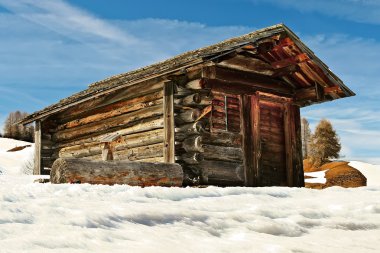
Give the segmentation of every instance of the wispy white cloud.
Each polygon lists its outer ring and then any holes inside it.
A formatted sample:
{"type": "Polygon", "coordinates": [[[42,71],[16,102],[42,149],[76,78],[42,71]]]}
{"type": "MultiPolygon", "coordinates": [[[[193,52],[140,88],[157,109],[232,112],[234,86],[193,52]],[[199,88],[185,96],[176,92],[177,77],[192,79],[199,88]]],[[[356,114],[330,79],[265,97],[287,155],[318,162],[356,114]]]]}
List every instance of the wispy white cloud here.
{"type": "Polygon", "coordinates": [[[251,0],[255,3],[270,3],[286,8],[290,8],[295,9],[302,12],[318,12],[330,16],[334,16],[338,17],[342,19],[365,23],[376,24],[380,24],[380,1],[376,0],[301,0],[251,0]]]}
{"type": "Polygon", "coordinates": [[[52,0],[0,0],[0,4],[12,12],[28,20],[39,24],[55,32],[71,38],[71,39],[91,41],[91,39],[103,39],[122,44],[127,45],[134,43],[139,42],[135,37],[101,19],[98,18],[91,14],[60,0],[50,1],[52,0]]]}
{"type": "Polygon", "coordinates": [[[0,53],[1,57],[0,66],[0,88],[7,88],[8,92],[0,92],[0,113],[7,113],[5,107],[10,111],[18,107],[24,108],[30,112],[37,110],[86,87],[90,83],[114,74],[125,72],[175,55],[179,53],[247,32],[250,28],[242,27],[210,27],[197,23],[193,23],[170,20],[150,19],[130,21],[102,20],[63,1],[34,0],[22,0],[18,1],[0,0],[0,6],[6,7],[11,13],[0,13],[0,53]],[[29,98],[8,94],[10,89],[16,94],[30,94],[29,98]],[[12,97],[19,102],[10,101],[12,97]],[[43,99],[44,105],[38,102],[43,99]]]}

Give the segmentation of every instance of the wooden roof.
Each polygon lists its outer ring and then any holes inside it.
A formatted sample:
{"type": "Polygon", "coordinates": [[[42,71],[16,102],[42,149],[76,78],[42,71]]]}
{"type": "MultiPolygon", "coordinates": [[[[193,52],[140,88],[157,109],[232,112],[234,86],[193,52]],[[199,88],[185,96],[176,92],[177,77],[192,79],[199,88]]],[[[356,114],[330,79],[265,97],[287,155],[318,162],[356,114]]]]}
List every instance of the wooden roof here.
{"type": "Polygon", "coordinates": [[[234,53],[236,60],[236,51],[247,59],[259,59],[266,63],[269,67],[268,71],[263,71],[263,73],[280,80],[296,91],[303,91],[296,95],[299,97],[301,107],[311,104],[355,95],[320,59],[316,57],[312,51],[304,44],[300,40],[290,29],[283,24],[280,24],[266,28],[262,29],[209,46],[181,54],[170,59],[128,72],[113,76],[89,85],[87,89],[77,93],[30,115],[23,119],[20,123],[27,124],[64,110],[72,106],[88,100],[147,80],[176,72],[198,64],[215,61],[222,58],[228,58],[234,53]],[[318,94],[317,86],[320,87],[321,92],[327,95],[327,99],[322,99],[316,100],[309,93],[318,94]],[[247,54],[253,58],[247,58],[247,54]]]}

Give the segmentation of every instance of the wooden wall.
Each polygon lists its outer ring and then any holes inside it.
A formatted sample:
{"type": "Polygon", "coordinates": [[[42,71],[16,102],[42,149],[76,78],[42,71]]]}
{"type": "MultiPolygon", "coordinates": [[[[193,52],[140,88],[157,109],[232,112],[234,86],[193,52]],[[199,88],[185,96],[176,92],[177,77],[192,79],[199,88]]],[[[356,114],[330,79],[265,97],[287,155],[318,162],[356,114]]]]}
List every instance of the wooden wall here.
{"type": "Polygon", "coordinates": [[[55,159],[72,157],[96,160],[104,159],[104,149],[109,150],[107,154],[115,160],[162,162],[175,162],[182,165],[185,176],[184,184],[240,185],[253,186],[278,185],[301,186],[302,172],[301,150],[299,140],[299,108],[291,104],[287,89],[278,90],[276,84],[271,84],[278,94],[272,96],[262,79],[258,85],[244,72],[226,68],[198,66],[184,73],[143,82],[104,96],[94,98],[41,121],[41,166],[50,167],[55,159]],[[269,99],[260,99],[263,90],[269,95],[269,99]],[[284,100],[280,103],[271,101],[277,97],[284,100]]]}
{"type": "Polygon", "coordinates": [[[103,140],[115,136],[110,143],[106,143],[112,150],[114,160],[146,161],[155,162],[163,162],[164,122],[163,114],[164,86],[164,80],[155,79],[151,81],[132,86],[125,89],[103,97],[99,97],[87,102],[80,104],[44,120],[43,125],[42,148],[43,166],[50,167],[53,161],[59,157],[65,158],[70,157],[102,160],[102,153],[105,144],[103,140]]]}
{"type": "Polygon", "coordinates": [[[251,80],[243,77],[248,76],[245,72],[232,69],[215,67],[205,67],[198,74],[184,82],[176,84],[175,102],[175,145],[176,161],[182,165],[188,178],[188,185],[199,179],[199,184],[262,186],[302,186],[300,175],[303,174],[299,143],[299,107],[292,105],[292,99],[285,89],[283,93],[277,89],[272,93],[268,91],[264,84],[256,85],[255,79],[251,80]]]}

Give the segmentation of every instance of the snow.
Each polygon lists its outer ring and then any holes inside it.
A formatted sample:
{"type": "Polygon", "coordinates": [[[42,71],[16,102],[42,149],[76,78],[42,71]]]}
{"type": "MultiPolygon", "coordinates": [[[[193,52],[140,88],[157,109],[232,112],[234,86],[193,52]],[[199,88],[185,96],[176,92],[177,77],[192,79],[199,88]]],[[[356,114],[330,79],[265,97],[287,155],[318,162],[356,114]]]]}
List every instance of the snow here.
{"type": "Polygon", "coordinates": [[[347,165],[349,165],[359,170],[367,179],[367,186],[380,186],[380,165],[374,165],[358,161],[352,161],[347,165]]]}
{"type": "Polygon", "coordinates": [[[0,138],[0,174],[6,174],[19,175],[24,173],[23,170],[25,166],[28,162],[33,160],[33,148],[34,144],[32,143],[5,138],[0,138]],[[16,152],[7,152],[8,150],[18,146],[24,146],[26,145],[30,145],[32,146],[16,152]]]}
{"type": "Polygon", "coordinates": [[[308,183],[318,183],[325,184],[326,182],[325,174],[327,170],[323,170],[323,171],[312,172],[308,172],[304,173],[305,176],[309,176],[313,178],[309,178],[305,179],[305,182],[308,183]]]}
{"type": "MultiPolygon", "coordinates": [[[[340,252],[380,252],[380,186],[371,186],[348,189],[337,187],[320,190],[301,188],[271,187],[253,188],[236,187],[174,188],[148,187],[144,188],[121,185],[109,186],[82,184],[65,184],[57,185],[32,183],[36,176],[21,175],[19,170],[22,156],[15,152],[11,153],[20,158],[9,161],[5,169],[3,156],[7,154],[0,152],[0,164],[7,173],[0,175],[0,253],[23,252],[33,253],[68,252],[72,253],[125,252],[205,252],[209,253],[218,252],[340,252]],[[12,168],[19,171],[13,173],[12,168]]],[[[359,163],[355,165],[371,169],[369,165],[359,163]]]]}
{"type": "Polygon", "coordinates": [[[74,185],[33,184],[30,176],[0,176],[0,252],[169,252],[253,252],[292,252],[380,252],[380,204],[379,199],[380,187],[366,187],[355,189],[334,188],[319,190],[275,187],[257,188],[169,188],[151,187],[143,188],[126,186],[74,185]]]}

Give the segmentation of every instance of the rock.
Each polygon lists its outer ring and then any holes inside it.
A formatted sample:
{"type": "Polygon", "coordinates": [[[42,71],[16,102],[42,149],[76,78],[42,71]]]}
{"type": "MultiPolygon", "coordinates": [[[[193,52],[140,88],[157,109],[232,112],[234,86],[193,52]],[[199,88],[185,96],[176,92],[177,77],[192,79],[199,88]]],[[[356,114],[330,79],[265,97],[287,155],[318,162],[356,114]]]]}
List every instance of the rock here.
{"type": "Polygon", "coordinates": [[[327,171],[325,176],[326,178],[326,182],[325,187],[338,186],[344,187],[346,188],[357,187],[366,186],[367,184],[367,180],[365,176],[358,170],[346,164],[344,165],[335,166],[327,171]]]}

